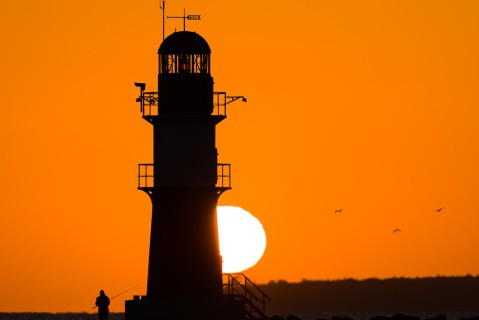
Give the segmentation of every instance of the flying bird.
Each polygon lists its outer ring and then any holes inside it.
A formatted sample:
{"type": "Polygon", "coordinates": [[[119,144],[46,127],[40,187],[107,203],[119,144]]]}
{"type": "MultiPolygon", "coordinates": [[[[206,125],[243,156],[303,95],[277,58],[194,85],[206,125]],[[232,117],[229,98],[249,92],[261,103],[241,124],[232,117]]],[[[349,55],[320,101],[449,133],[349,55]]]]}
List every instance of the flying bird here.
{"type": "Polygon", "coordinates": [[[442,207],[434,210],[439,213],[444,209],[444,208],[445,207],[442,207]]]}
{"type": "Polygon", "coordinates": [[[401,232],[401,229],[394,229],[392,233],[393,233],[393,234],[397,232],[401,232]]]}
{"type": "Polygon", "coordinates": [[[341,213],[342,211],[342,209],[337,209],[333,212],[336,213],[341,213]]]}

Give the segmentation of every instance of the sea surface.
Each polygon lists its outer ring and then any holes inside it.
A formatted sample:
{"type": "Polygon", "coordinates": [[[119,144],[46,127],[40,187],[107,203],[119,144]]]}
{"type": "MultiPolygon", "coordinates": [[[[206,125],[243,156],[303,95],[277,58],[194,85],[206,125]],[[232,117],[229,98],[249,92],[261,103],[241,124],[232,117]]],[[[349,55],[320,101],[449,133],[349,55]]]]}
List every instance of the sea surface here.
{"type": "MultiPolygon", "coordinates": [[[[98,320],[98,315],[93,313],[0,313],[0,320],[98,320]]],[[[292,314],[302,320],[330,320],[336,318],[335,320],[341,320],[337,318],[347,318],[357,320],[367,320],[375,316],[385,316],[389,317],[394,314],[376,314],[346,313],[344,314],[318,314],[314,315],[310,314],[292,314]]],[[[445,315],[448,320],[453,320],[470,319],[479,320],[479,315],[465,314],[458,313],[456,314],[449,314],[445,315]]],[[[408,315],[420,317],[422,319],[432,319],[440,315],[436,313],[429,313],[425,314],[408,314],[408,315]]],[[[110,313],[109,320],[124,320],[124,313],[110,313]]],[[[281,317],[286,320],[289,314],[280,314],[281,317]]]]}
{"type": "MultiPolygon", "coordinates": [[[[391,317],[395,314],[384,313],[376,314],[354,313],[346,313],[342,314],[293,314],[302,320],[338,320],[342,319],[367,320],[378,316],[391,317]]],[[[422,320],[426,320],[433,319],[439,316],[444,315],[447,320],[479,320],[479,315],[477,314],[458,313],[444,314],[431,312],[429,313],[403,313],[404,315],[418,317],[422,320]]],[[[279,315],[284,319],[289,315],[279,315]]]]}
{"type": "MultiPolygon", "coordinates": [[[[98,320],[98,314],[94,313],[37,313],[33,312],[31,313],[0,313],[0,320],[98,320]]],[[[124,320],[124,313],[110,313],[108,320],[124,320]]]]}

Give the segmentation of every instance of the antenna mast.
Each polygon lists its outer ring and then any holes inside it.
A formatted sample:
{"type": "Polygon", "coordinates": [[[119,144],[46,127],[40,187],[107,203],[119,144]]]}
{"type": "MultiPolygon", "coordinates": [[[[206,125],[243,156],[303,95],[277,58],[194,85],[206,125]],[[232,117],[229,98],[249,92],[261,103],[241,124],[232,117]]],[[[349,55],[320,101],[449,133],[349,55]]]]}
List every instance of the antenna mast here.
{"type": "Polygon", "coordinates": [[[164,40],[165,36],[165,1],[162,1],[162,5],[160,5],[160,9],[162,10],[162,40],[164,40]]]}

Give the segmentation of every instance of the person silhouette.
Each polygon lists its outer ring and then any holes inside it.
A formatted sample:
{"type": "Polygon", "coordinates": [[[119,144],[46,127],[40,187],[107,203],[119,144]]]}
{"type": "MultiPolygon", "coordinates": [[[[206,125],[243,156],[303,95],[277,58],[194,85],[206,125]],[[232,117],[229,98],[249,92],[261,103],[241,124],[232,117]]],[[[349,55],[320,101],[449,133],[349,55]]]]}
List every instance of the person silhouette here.
{"type": "Polygon", "coordinates": [[[108,307],[110,303],[110,301],[109,297],[105,295],[104,290],[100,290],[100,294],[96,299],[95,305],[99,308],[98,309],[99,320],[108,320],[109,309],[108,307]]]}

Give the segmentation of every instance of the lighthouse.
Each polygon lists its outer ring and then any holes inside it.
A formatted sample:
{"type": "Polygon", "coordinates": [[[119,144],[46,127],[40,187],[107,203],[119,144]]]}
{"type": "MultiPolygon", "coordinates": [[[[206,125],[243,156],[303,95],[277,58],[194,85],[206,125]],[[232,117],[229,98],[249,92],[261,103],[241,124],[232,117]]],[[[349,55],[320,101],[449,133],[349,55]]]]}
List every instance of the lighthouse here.
{"type": "MultiPolygon", "coordinates": [[[[184,31],[174,33],[163,41],[158,51],[159,57],[158,94],[157,99],[148,97],[146,102],[157,105],[157,114],[152,112],[151,105],[144,106],[144,116],[153,126],[154,144],[153,185],[140,185],[150,196],[152,203],[152,218],[147,291],[147,295],[156,296],[181,296],[185,294],[192,295],[217,296],[222,294],[221,265],[216,217],[216,207],[219,196],[231,185],[217,185],[217,151],[215,145],[215,126],[225,118],[224,114],[213,115],[213,79],[210,74],[210,49],[206,41],[199,35],[193,32],[184,31]]],[[[146,174],[149,168],[142,168],[146,174]]],[[[140,169],[140,183],[142,173],[140,169]]]]}
{"type": "Polygon", "coordinates": [[[225,92],[214,92],[211,72],[211,50],[205,39],[195,32],[181,31],[169,35],[161,44],[158,51],[159,62],[158,91],[147,91],[145,83],[135,83],[141,92],[138,100],[142,117],[153,127],[153,163],[141,163],[138,168],[138,188],[149,196],[152,206],[152,213],[147,288],[146,296],[136,296],[125,304],[125,320],[193,319],[236,320],[245,319],[245,301],[232,294],[224,294],[222,276],[222,261],[219,248],[216,208],[220,195],[231,188],[230,164],[218,163],[218,151],[215,144],[216,126],[226,118],[226,105],[239,99],[246,101],[242,96],[227,96],[225,92]]]}

